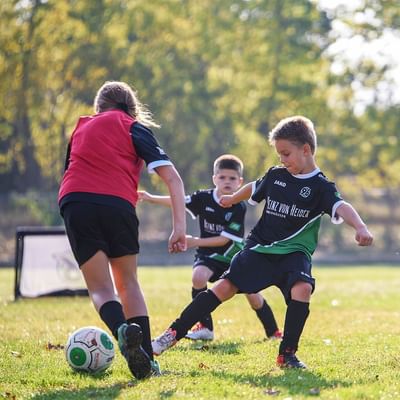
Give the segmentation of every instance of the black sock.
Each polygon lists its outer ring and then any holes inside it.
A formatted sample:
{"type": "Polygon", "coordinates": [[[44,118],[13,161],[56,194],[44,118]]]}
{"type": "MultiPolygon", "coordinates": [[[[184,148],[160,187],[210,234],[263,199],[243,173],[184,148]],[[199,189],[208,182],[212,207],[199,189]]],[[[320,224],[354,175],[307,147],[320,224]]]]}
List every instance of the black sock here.
{"type": "Polygon", "coordinates": [[[288,352],[293,353],[297,351],[299,341],[306,321],[309,314],[309,303],[292,300],[288,303],[285,320],[284,331],[283,338],[279,350],[279,354],[283,354],[288,352]]]}
{"type": "MultiPolygon", "coordinates": [[[[211,314],[208,314],[199,321],[202,325],[212,331],[213,331],[213,322],[211,314]]],[[[207,286],[201,289],[196,289],[192,287],[192,299],[194,299],[200,293],[206,290],[207,290],[207,286]]]]}
{"type": "Polygon", "coordinates": [[[99,313],[101,318],[107,326],[112,333],[114,338],[118,340],[118,335],[117,333],[119,326],[126,322],[126,320],[123,312],[122,305],[117,301],[109,301],[100,306],[99,313]]]}
{"type": "Polygon", "coordinates": [[[221,303],[217,296],[210,290],[206,290],[197,295],[195,299],[184,309],[179,318],[172,323],[170,327],[177,331],[176,338],[178,340],[184,337],[189,329],[198,321],[208,314],[215,310],[221,303]]]}
{"type": "Polygon", "coordinates": [[[255,310],[256,313],[263,326],[267,336],[270,337],[274,335],[274,334],[278,329],[278,328],[273,312],[271,308],[266,302],[265,299],[262,306],[260,309],[255,310]]]}
{"type": "Polygon", "coordinates": [[[149,317],[147,316],[138,316],[136,317],[132,317],[127,320],[128,324],[130,324],[134,323],[140,326],[143,334],[142,347],[146,352],[149,356],[152,361],[153,359],[153,352],[151,342],[151,337],[150,326],[149,317]]]}

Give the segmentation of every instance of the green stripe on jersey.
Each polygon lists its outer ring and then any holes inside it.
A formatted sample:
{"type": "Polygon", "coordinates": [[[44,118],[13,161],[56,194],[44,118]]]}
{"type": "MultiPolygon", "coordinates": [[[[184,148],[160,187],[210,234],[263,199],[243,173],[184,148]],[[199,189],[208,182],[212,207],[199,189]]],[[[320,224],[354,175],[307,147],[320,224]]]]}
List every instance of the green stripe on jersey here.
{"type": "Polygon", "coordinates": [[[235,254],[236,254],[241,250],[242,250],[244,246],[242,242],[232,242],[231,246],[222,254],[215,253],[210,255],[209,257],[215,260],[229,264],[235,254]]]}
{"type": "Polygon", "coordinates": [[[269,245],[262,245],[258,244],[250,249],[256,252],[268,254],[287,254],[299,251],[305,253],[310,260],[317,246],[318,240],[318,236],[321,220],[321,215],[319,215],[310,221],[300,230],[286,239],[279,241],[277,241],[269,245]]]}

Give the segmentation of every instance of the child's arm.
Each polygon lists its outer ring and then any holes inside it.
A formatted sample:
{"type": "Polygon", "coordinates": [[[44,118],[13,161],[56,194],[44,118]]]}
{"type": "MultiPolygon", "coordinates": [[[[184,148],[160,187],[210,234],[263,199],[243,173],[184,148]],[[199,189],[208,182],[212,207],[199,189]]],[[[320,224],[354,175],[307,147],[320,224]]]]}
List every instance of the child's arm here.
{"type": "Polygon", "coordinates": [[[168,248],[169,252],[174,253],[185,251],[187,247],[186,244],[186,228],[185,205],[185,196],[183,183],[181,178],[174,166],[166,165],[155,168],[157,173],[167,186],[170,194],[170,199],[172,210],[172,222],[173,228],[168,243],[168,248]]]}
{"type": "Polygon", "coordinates": [[[171,197],[169,196],[154,195],[145,191],[138,191],[138,197],[139,201],[144,201],[155,204],[171,207],[171,197]]]}
{"type": "Polygon", "coordinates": [[[186,235],[187,243],[187,247],[189,248],[202,247],[218,247],[223,246],[229,242],[231,240],[221,235],[213,237],[205,238],[194,237],[190,235],[186,235]]]}
{"type": "Polygon", "coordinates": [[[363,246],[368,246],[372,244],[373,240],[373,235],[369,231],[366,225],[352,205],[346,202],[344,202],[337,208],[336,212],[346,223],[354,228],[356,232],[355,239],[358,243],[358,245],[363,246]]]}
{"type": "Polygon", "coordinates": [[[220,201],[220,205],[225,208],[228,208],[235,204],[239,203],[241,201],[248,200],[251,196],[252,192],[252,188],[253,182],[250,182],[231,195],[225,195],[221,196],[220,201]]]}

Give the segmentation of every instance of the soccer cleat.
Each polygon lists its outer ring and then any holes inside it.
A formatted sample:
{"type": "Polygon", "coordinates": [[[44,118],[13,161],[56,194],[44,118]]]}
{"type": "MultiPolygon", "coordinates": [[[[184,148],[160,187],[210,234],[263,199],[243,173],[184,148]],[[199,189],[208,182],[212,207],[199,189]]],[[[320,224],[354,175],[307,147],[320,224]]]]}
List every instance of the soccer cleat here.
{"type": "Polygon", "coordinates": [[[151,361],[148,355],[141,346],[143,333],[140,326],[136,324],[129,325],[125,323],[118,328],[118,344],[121,352],[127,362],[129,369],[136,379],[143,379],[147,377],[151,374],[151,361]]]}
{"type": "Polygon", "coordinates": [[[302,362],[298,359],[294,353],[286,353],[278,355],[277,360],[277,365],[282,368],[292,368],[303,369],[307,369],[307,366],[302,362]]]}
{"type": "Polygon", "coordinates": [[[157,360],[152,360],[151,363],[151,376],[160,376],[162,375],[161,371],[160,366],[157,360]]]}
{"type": "Polygon", "coordinates": [[[214,335],[213,331],[210,330],[200,323],[197,323],[194,329],[188,332],[185,336],[187,338],[193,340],[212,340],[214,339],[214,335]]]}
{"type": "Polygon", "coordinates": [[[166,350],[175,345],[177,341],[176,338],[176,331],[169,327],[166,331],[152,341],[153,354],[158,356],[166,350]]]}
{"type": "Polygon", "coordinates": [[[282,332],[280,330],[276,330],[271,336],[268,336],[268,339],[273,340],[281,340],[283,336],[282,332]]]}

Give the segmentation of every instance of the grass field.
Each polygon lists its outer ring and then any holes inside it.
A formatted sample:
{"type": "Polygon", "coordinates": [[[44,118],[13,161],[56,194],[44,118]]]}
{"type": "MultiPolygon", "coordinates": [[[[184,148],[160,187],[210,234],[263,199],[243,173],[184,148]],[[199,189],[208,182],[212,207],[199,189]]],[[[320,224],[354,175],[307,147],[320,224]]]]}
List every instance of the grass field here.
{"type": "MultiPolygon", "coordinates": [[[[118,353],[111,368],[104,375],[96,376],[75,373],[67,366],[62,348],[70,332],[81,326],[95,325],[106,329],[95,312],[88,298],[45,298],[13,302],[13,269],[0,269],[0,324],[2,339],[0,343],[0,398],[45,400],[56,399],[266,399],[400,399],[400,268],[377,267],[314,268],[317,286],[311,305],[311,313],[303,334],[298,355],[309,367],[307,371],[280,370],[275,365],[278,343],[264,340],[261,326],[242,295],[237,296],[217,309],[214,315],[216,339],[213,343],[195,343],[184,340],[158,358],[163,371],[163,376],[138,382],[131,377],[122,357],[118,353]]],[[[157,335],[168,326],[190,299],[190,268],[141,268],[140,276],[152,319],[152,332],[157,335]]],[[[270,288],[263,292],[276,314],[280,327],[283,323],[285,307],[278,289],[270,288]]]]}

